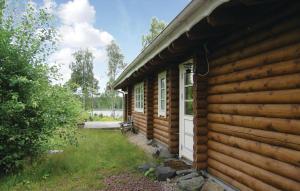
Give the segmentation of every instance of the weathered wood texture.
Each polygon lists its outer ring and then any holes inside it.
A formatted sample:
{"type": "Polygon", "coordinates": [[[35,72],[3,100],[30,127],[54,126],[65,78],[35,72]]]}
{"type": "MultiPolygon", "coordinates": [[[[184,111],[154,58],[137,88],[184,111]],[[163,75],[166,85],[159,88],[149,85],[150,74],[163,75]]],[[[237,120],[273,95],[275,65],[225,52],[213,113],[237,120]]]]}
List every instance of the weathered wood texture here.
{"type": "MultiPolygon", "coordinates": [[[[207,119],[206,121],[207,105],[206,96],[207,94],[208,80],[207,76],[202,76],[194,73],[193,80],[194,78],[193,95],[193,106],[194,118],[193,122],[194,126],[194,148],[193,163],[193,167],[199,170],[207,169],[207,149],[200,149],[207,146],[207,119]]],[[[205,73],[206,68],[203,67],[206,63],[203,57],[202,52],[194,56],[194,66],[197,72],[205,73]]]]}
{"type": "Polygon", "coordinates": [[[158,113],[158,75],[156,75],[153,81],[153,135],[154,139],[164,144],[168,148],[171,153],[176,154],[178,153],[179,131],[179,113],[178,109],[179,95],[179,71],[177,66],[174,66],[167,69],[166,72],[166,116],[159,116],[158,113]]]}
{"type": "Polygon", "coordinates": [[[296,14],[280,21],[270,28],[271,32],[266,27],[262,30],[240,38],[222,45],[218,50],[213,50],[209,58],[211,68],[208,80],[207,100],[208,154],[208,171],[212,174],[242,190],[300,190],[300,43],[299,28],[300,16],[296,14]]]}
{"type": "Polygon", "coordinates": [[[168,123],[169,121],[169,143],[168,141],[169,148],[171,153],[176,154],[178,153],[179,143],[179,69],[177,66],[173,66],[168,69],[167,73],[168,81],[168,87],[169,91],[167,92],[168,108],[167,110],[169,114],[168,123]]]}
{"type": "Polygon", "coordinates": [[[134,89],[134,84],[131,88],[130,95],[129,100],[130,98],[131,108],[131,114],[133,121],[135,127],[138,128],[139,132],[145,135],[147,135],[147,108],[147,99],[145,91],[147,87],[147,83],[144,81],[143,80],[144,84],[144,112],[139,112],[135,111],[135,101],[134,94],[135,96],[134,89]]]}
{"type": "Polygon", "coordinates": [[[145,106],[146,122],[146,135],[147,139],[153,139],[153,90],[153,84],[154,80],[152,76],[150,76],[146,79],[145,94],[145,102],[146,100],[145,106]]]}
{"type": "MultiPolygon", "coordinates": [[[[155,75],[153,82],[153,90],[152,88],[153,94],[153,135],[154,139],[162,143],[166,146],[168,147],[169,145],[169,133],[170,129],[169,127],[169,123],[168,118],[169,120],[169,109],[167,106],[166,115],[167,116],[159,116],[158,113],[158,75],[155,75]]],[[[166,91],[169,92],[169,88],[168,84],[169,80],[168,77],[168,73],[166,74],[166,78],[167,84],[166,91]]],[[[169,98],[167,95],[167,99],[166,104],[169,105],[169,98]]]]}

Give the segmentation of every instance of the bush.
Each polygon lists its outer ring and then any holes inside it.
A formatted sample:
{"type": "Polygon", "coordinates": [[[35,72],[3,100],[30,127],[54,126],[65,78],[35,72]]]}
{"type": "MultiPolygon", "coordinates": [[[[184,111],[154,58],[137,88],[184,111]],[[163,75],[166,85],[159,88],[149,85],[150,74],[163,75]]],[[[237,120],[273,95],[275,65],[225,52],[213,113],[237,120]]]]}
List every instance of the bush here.
{"type": "MultiPolygon", "coordinates": [[[[58,134],[63,140],[75,143],[74,128],[81,110],[81,106],[79,100],[73,95],[69,89],[56,85],[51,85],[50,80],[51,72],[47,66],[43,64],[43,57],[49,53],[49,48],[52,41],[52,30],[47,30],[49,27],[46,12],[38,12],[33,8],[29,6],[29,12],[25,13],[21,24],[17,23],[4,24],[3,20],[0,21],[0,90],[0,97],[1,101],[0,110],[0,174],[9,173],[22,167],[23,161],[37,156],[45,150],[49,148],[49,140],[58,134]],[[42,32],[35,34],[38,28],[42,32]],[[38,14],[37,18],[32,14],[38,14]],[[46,26],[43,32],[43,26],[46,26]]],[[[0,0],[0,5],[4,2],[0,0]]]]}

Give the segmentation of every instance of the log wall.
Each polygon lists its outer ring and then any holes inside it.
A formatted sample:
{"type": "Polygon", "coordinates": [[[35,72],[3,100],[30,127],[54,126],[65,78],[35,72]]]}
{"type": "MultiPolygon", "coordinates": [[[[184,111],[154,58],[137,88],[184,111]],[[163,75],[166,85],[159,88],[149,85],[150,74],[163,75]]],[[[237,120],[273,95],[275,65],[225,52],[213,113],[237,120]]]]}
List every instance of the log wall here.
{"type": "Polygon", "coordinates": [[[208,169],[209,173],[242,190],[288,190],[293,191],[300,190],[300,34],[300,15],[294,15],[271,26],[266,26],[259,31],[242,37],[238,40],[228,42],[214,51],[210,57],[210,72],[208,80],[207,98],[208,142],[208,169]]]}
{"type": "Polygon", "coordinates": [[[134,85],[130,87],[130,91],[129,89],[130,94],[128,96],[131,107],[130,105],[130,113],[132,117],[134,125],[134,127],[138,129],[141,134],[147,135],[147,96],[145,96],[147,92],[147,83],[145,79],[144,84],[144,112],[137,112],[135,111],[134,90],[134,85]]]}
{"type": "MultiPolygon", "coordinates": [[[[198,170],[202,170],[207,168],[207,157],[208,159],[207,150],[207,142],[208,138],[207,135],[208,131],[207,126],[207,104],[206,97],[207,99],[208,77],[206,76],[202,76],[194,73],[193,80],[194,78],[193,95],[193,103],[194,121],[193,119],[194,127],[194,146],[193,167],[198,170]]],[[[196,67],[196,73],[205,73],[206,69],[205,64],[205,60],[203,60],[203,56],[205,56],[200,52],[194,56],[194,67],[196,67]]]]}
{"type": "Polygon", "coordinates": [[[177,65],[169,67],[168,72],[167,70],[168,75],[167,77],[169,78],[168,85],[169,91],[167,92],[168,102],[169,102],[168,106],[168,110],[169,116],[168,114],[169,130],[169,144],[168,142],[170,152],[174,154],[178,154],[179,146],[179,69],[177,65]]]}
{"type": "MultiPolygon", "coordinates": [[[[169,107],[168,109],[169,103],[169,96],[166,96],[166,106],[167,104],[166,111],[166,116],[159,116],[158,113],[158,73],[157,73],[154,78],[153,83],[153,136],[156,141],[158,141],[166,146],[170,145],[169,144],[169,134],[170,130],[169,125],[169,107]]],[[[167,94],[165,95],[168,95],[169,89],[169,83],[168,85],[169,80],[168,76],[169,76],[167,71],[166,74],[166,90],[167,94]]]]}

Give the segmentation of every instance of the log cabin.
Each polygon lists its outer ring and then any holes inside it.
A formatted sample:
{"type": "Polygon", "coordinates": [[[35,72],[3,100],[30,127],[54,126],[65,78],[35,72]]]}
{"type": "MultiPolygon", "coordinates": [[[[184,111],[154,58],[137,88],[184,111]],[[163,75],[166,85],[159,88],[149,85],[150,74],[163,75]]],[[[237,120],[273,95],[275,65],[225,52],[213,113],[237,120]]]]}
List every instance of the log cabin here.
{"type": "Polygon", "coordinates": [[[135,125],[146,138],[155,140],[166,147],[170,152],[190,161],[195,169],[203,171],[235,188],[242,190],[286,190],[293,191],[300,190],[300,1],[294,0],[193,0],[133,61],[120,75],[114,83],[114,89],[121,89],[125,92],[124,99],[124,121],[131,115],[135,125]]]}

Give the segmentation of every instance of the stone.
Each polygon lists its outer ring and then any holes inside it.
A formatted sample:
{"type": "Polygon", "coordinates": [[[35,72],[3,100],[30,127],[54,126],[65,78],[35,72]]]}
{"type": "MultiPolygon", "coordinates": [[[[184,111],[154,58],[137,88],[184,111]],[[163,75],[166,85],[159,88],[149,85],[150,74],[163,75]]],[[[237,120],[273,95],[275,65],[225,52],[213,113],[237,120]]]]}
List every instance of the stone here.
{"type": "Polygon", "coordinates": [[[153,157],[155,158],[159,157],[160,153],[160,148],[155,148],[154,152],[152,154],[153,157]]]}
{"type": "Polygon", "coordinates": [[[184,191],[195,191],[200,190],[204,183],[204,178],[200,176],[196,177],[194,177],[190,179],[182,180],[178,182],[178,186],[179,190],[184,191]]]}
{"type": "Polygon", "coordinates": [[[147,145],[152,145],[153,141],[152,139],[148,140],[147,141],[147,145]]]}
{"type": "Polygon", "coordinates": [[[186,175],[179,177],[177,181],[178,182],[186,180],[191,179],[195,177],[198,177],[200,175],[196,172],[191,172],[193,173],[190,173],[186,175]]]}
{"type": "Polygon", "coordinates": [[[217,183],[210,180],[206,182],[203,186],[201,190],[202,191],[225,191],[225,189],[219,184],[217,184],[217,183]]]}
{"type": "Polygon", "coordinates": [[[193,172],[197,172],[196,171],[195,169],[183,169],[185,170],[180,170],[176,171],[176,175],[179,176],[183,176],[189,174],[193,172]]]}
{"type": "Polygon", "coordinates": [[[173,169],[169,167],[162,166],[158,166],[156,169],[156,170],[155,174],[158,180],[161,181],[165,181],[169,178],[173,178],[176,174],[176,171],[173,169]]]}
{"type": "Polygon", "coordinates": [[[138,169],[139,171],[144,173],[150,169],[150,168],[154,168],[157,166],[155,164],[151,163],[146,163],[144,164],[139,166],[138,169]]]}

